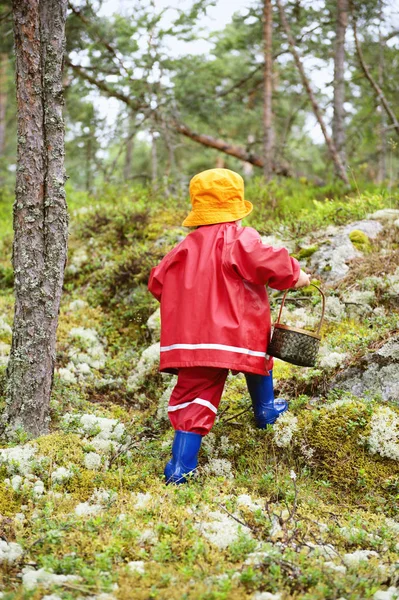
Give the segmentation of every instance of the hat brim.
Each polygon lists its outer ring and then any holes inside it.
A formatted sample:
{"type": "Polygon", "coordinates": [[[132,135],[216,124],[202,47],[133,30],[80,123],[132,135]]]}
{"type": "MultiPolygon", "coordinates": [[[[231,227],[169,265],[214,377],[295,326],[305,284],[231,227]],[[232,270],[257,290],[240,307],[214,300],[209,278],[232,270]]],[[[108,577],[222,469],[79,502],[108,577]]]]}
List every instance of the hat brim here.
{"type": "Polygon", "coordinates": [[[250,201],[244,200],[245,208],[239,209],[233,211],[229,210],[215,209],[209,209],[202,211],[191,211],[182,224],[184,226],[191,227],[204,225],[208,225],[226,222],[233,222],[246,217],[253,211],[253,205],[250,201]]]}

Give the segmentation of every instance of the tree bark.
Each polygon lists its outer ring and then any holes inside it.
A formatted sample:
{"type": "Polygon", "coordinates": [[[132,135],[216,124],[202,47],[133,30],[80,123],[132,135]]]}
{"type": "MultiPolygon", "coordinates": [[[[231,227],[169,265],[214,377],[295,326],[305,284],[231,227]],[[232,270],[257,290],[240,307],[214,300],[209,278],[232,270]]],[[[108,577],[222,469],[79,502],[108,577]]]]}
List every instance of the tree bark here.
{"type": "Polygon", "coordinates": [[[352,2],[351,4],[352,18],[355,43],[357,53],[361,69],[373,88],[380,104],[384,109],[396,133],[399,135],[399,123],[393,111],[385,97],[381,88],[374,79],[368,66],[365,62],[363,54],[357,34],[357,24],[352,2]]]}
{"type": "Polygon", "coordinates": [[[14,211],[14,229],[13,262],[15,277],[15,309],[12,345],[8,369],[8,389],[7,404],[3,421],[9,431],[22,428],[33,437],[48,431],[49,403],[54,369],[56,333],[67,248],[67,211],[65,198],[64,143],[62,68],[65,49],[65,27],[67,0],[13,0],[18,118],[18,162],[14,211]]]}
{"type": "Polygon", "coordinates": [[[131,180],[132,176],[133,155],[134,139],[137,129],[136,130],[135,115],[130,112],[128,119],[128,136],[126,142],[125,160],[124,163],[123,174],[125,182],[131,180]]]}
{"type": "Polygon", "coordinates": [[[286,18],[285,12],[280,0],[276,0],[279,9],[281,22],[287,37],[292,54],[300,75],[301,79],[309,98],[316,118],[320,126],[327,146],[338,176],[343,180],[346,185],[349,185],[349,181],[345,170],[334,143],[328,133],[318,104],[305,72],[300,58],[295,46],[295,41],[292,35],[290,27],[286,18]]]}
{"type": "Polygon", "coordinates": [[[6,117],[7,95],[7,71],[8,57],[7,53],[0,53],[0,158],[4,153],[6,138],[6,117]]]}
{"type": "Polygon", "coordinates": [[[263,117],[264,139],[264,165],[263,169],[265,180],[269,181],[272,175],[273,169],[273,149],[274,135],[272,121],[272,72],[273,68],[272,55],[272,32],[273,24],[272,5],[271,0],[264,0],[263,19],[264,57],[264,94],[263,117]]]}
{"type": "MultiPolygon", "coordinates": [[[[387,152],[386,115],[382,105],[379,102],[378,109],[380,118],[379,137],[378,160],[377,182],[382,183],[386,180],[386,160],[387,152]]],[[[381,26],[383,23],[383,2],[380,2],[379,29],[379,46],[378,69],[378,83],[380,88],[382,89],[384,82],[384,53],[385,41],[382,33],[381,26]]]]}
{"type": "Polygon", "coordinates": [[[334,68],[334,92],[333,105],[334,109],[332,131],[333,129],[333,140],[342,164],[346,166],[345,135],[345,112],[344,108],[345,96],[345,81],[344,77],[345,67],[345,39],[348,20],[348,0],[337,0],[336,38],[335,43],[334,68]]]}
{"type": "Polygon", "coordinates": [[[151,177],[152,185],[155,190],[157,189],[158,173],[158,161],[157,144],[155,135],[153,130],[151,136],[151,177]]]}

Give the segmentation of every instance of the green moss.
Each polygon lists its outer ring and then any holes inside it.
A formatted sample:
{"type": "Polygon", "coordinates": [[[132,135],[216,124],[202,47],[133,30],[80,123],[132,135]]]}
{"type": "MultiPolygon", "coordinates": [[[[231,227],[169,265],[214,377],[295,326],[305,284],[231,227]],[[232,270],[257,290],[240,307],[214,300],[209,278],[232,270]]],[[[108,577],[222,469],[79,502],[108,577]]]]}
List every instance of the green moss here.
{"type": "Polygon", "coordinates": [[[72,464],[78,465],[82,463],[84,455],[83,448],[84,444],[78,435],[70,433],[66,434],[61,432],[57,432],[49,435],[43,436],[35,440],[34,444],[38,449],[38,455],[48,457],[52,463],[55,463],[59,466],[63,466],[68,467],[72,464]]]}
{"type": "Polygon", "coordinates": [[[354,246],[359,250],[363,252],[369,252],[371,249],[371,242],[369,237],[363,232],[359,230],[354,230],[349,234],[349,238],[354,246]]]}
{"type": "Polygon", "coordinates": [[[308,258],[314,254],[318,249],[318,245],[313,245],[315,246],[303,247],[302,247],[298,253],[294,256],[299,260],[302,260],[308,258]]]}
{"type": "Polygon", "coordinates": [[[21,504],[21,500],[14,491],[14,490],[5,484],[6,483],[0,482],[0,515],[7,516],[12,516],[16,513],[20,511],[21,504]]]}
{"type": "Polygon", "coordinates": [[[371,406],[363,402],[354,400],[331,409],[327,407],[316,411],[303,411],[299,416],[299,447],[303,442],[314,451],[311,461],[319,476],[325,477],[334,484],[344,489],[355,498],[365,493],[378,493],[389,499],[387,488],[399,475],[399,462],[386,458],[370,454],[361,440],[368,435],[370,419],[372,412],[371,406]]]}

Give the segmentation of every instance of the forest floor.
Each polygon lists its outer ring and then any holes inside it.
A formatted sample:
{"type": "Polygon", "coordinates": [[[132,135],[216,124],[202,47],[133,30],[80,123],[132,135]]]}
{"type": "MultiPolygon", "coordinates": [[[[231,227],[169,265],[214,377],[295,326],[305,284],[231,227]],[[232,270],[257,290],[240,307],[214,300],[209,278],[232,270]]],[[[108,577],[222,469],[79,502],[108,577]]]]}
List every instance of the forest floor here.
{"type": "MultiPolygon", "coordinates": [[[[166,404],[175,378],[157,373],[159,322],[156,302],[145,289],[150,268],[188,231],[179,226],[188,207],[180,201],[153,201],[149,192],[135,190],[114,199],[108,196],[90,204],[80,195],[72,196],[70,249],[59,325],[56,373],[51,403],[50,433],[31,442],[21,430],[12,443],[3,442],[0,453],[0,592],[2,599],[192,600],[391,599],[399,597],[399,339],[399,220],[399,197],[375,192],[327,200],[308,189],[308,203],[298,208],[294,199],[274,222],[265,199],[249,222],[273,243],[284,242],[325,288],[328,298],[319,365],[308,370],[277,361],[274,370],[276,388],[290,401],[290,410],[274,426],[262,431],[255,428],[243,375],[229,376],[216,425],[202,445],[198,475],[181,487],[165,486],[162,470],[170,455],[173,432],[167,420],[166,404]]],[[[5,227],[0,243],[0,398],[4,406],[5,370],[10,344],[13,306],[10,232],[5,227]]],[[[314,328],[321,310],[320,297],[312,287],[292,293],[285,317],[299,327],[314,328]]],[[[275,313],[282,295],[271,293],[272,306],[275,313]]]]}

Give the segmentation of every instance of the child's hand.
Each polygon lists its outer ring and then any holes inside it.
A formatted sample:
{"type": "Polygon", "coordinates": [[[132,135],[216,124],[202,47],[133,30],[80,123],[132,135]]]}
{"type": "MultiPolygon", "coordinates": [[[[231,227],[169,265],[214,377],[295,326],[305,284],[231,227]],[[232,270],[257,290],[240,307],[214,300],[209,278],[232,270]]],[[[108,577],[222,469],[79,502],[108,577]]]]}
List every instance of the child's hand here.
{"type": "Polygon", "coordinates": [[[298,280],[294,287],[296,289],[310,285],[310,276],[302,270],[301,269],[299,278],[298,280]]]}

